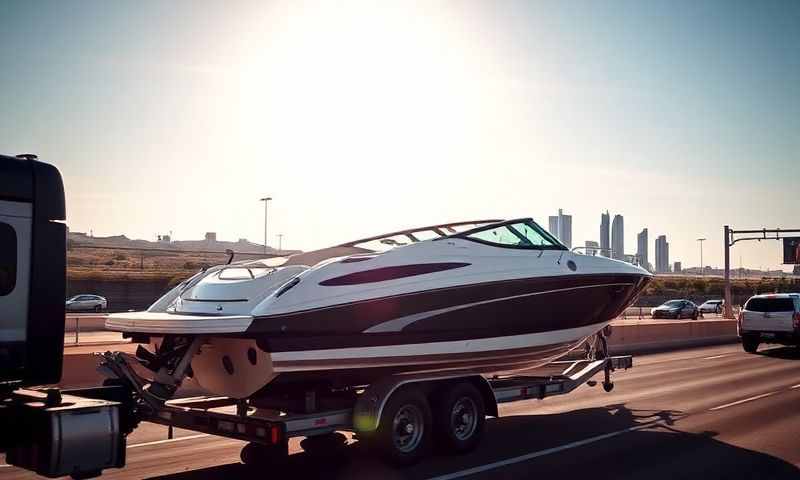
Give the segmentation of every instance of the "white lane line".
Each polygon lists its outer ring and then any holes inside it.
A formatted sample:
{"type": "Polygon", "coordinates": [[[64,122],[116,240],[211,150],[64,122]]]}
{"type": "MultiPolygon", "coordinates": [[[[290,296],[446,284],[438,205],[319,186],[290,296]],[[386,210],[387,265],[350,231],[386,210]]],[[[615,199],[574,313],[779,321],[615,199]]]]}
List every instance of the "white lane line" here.
{"type": "Polygon", "coordinates": [[[800,384],[796,384],[798,385],[791,386],[790,389],[795,389],[800,388],[800,384]]]}
{"type": "Polygon", "coordinates": [[[608,439],[627,433],[652,427],[659,424],[663,424],[664,420],[657,420],[625,429],[585,439],[556,447],[551,448],[483,465],[435,477],[428,478],[427,480],[450,480],[480,473],[544,456],[608,439]]]}
{"type": "Polygon", "coordinates": [[[169,439],[147,442],[136,444],[128,445],[127,448],[134,448],[155,445],[170,443],[181,441],[207,437],[211,435],[207,434],[197,434],[195,435],[191,435],[169,439]]]}
{"type": "Polygon", "coordinates": [[[714,355],[716,356],[703,357],[703,360],[708,360],[720,358],[725,357],[731,355],[733,355],[733,353],[724,353],[726,354],[714,355]]]}
{"type": "Polygon", "coordinates": [[[779,392],[769,392],[767,393],[747,398],[737,401],[715,407],[709,409],[709,411],[714,411],[719,410],[733,406],[756,400],[770,396],[775,394],[779,392]]]}
{"type": "Polygon", "coordinates": [[[0,468],[3,468],[12,467],[12,465],[4,464],[0,464],[0,468]]]}

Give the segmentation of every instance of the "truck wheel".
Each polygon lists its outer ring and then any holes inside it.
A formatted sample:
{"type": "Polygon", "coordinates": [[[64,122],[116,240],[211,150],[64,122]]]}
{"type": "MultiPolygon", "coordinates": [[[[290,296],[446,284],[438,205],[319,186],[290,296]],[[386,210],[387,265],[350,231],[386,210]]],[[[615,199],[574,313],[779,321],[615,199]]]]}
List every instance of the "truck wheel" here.
{"type": "Polygon", "coordinates": [[[409,387],[400,390],[393,394],[389,399],[383,410],[373,441],[385,461],[398,466],[406,466],[415,463],[428,453],[431,438],[432,422],[431,409],[424,395],[415,388],[409,387]]]}
{"type": "Polygon", "coordinates": [[[482,395],[472,383],[460,383],[454,386],[448,386],[439,391],[434,402],[434,434],[436,438],[436,445],[446,452],[461,453],[469,451],[476,447],[483,435],[485,427],[485,407],[482,395]]]}
{"type": "Polygon", "coordinates": [[[742,345],[745,352],[750,353],[756,353],[759,345],[759,339],[749,335],[742,337],[742,345]]]}

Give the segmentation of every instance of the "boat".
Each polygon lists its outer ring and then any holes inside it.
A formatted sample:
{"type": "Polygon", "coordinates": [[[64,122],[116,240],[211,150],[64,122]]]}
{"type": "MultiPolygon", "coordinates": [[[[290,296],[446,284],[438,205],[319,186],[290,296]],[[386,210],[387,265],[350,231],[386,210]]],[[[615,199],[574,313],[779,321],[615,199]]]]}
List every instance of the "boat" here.
{"type": "Polygon", "coordinates": [[[592,339],[634,301],[652,277],[647,271],[631,263],[571,251],[530,218],[506,220],[490,219],[441,224],[388,233],[287,257],[235,262],[208,268],[176,286],[145,311],[113,314],[106,320],[106,327],[147,345],[136,352],[140,362],[156,373],[154,384],[180,384],[181,377],[189,376],[210,393],[237,398],[256,398],[298,384],[343,388],[367,385],[386,375],[468,371],[486,375],[508,375],[537,368],[562,357],[592,339]]]}

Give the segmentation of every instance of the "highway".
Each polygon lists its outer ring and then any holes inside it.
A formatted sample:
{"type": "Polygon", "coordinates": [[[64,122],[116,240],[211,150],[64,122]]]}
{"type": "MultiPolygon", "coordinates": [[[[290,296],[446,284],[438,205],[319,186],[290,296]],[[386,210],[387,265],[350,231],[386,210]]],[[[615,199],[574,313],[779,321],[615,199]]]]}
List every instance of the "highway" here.
{"type": "MultiPolygon", "coordinates": [[[[720,478],[799,479],[800,471],[800,350],[786,347],[763,348],[758,355],[745,354],[738,345],[726,345],[635,357],[633,370],[615,374],[616,389],[608,394],[599,387],[584,386],[566,396],[501,405],[501,418],[488,420],[486,436],[477,450],[465,456],[432,457],[418,465],[398,471],[382,465],[355,441],[332,458],[319,459],[301,451],[297,439],[290,443],[291,456],[285,467],[256,471],[240,464],[238,458],[241,442],[179,431],[175,440],[166,440],[166,428],[150,424],[143,425],[129,437],[127,468],[107,471],[103,478],[175,480],[277,478],[285,475],[300,478],[426,479],[447,480],[460,478],[481,479],[563,477],[654,479],[695,478],[720,478]]],[[[0,467],[0,480],[31,478],[31,474],[6,466],[0,467]]]]}

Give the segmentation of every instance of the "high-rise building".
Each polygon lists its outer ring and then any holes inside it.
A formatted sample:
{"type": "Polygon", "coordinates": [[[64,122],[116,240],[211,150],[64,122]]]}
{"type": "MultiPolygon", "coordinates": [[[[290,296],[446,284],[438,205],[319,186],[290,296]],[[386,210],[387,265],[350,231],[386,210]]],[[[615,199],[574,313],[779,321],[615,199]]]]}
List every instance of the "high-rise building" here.
{"type": "Polygon", "coordinates": [[[559,216],[548,216],[548,232],[552,235],[557,238],[559,237],[559,216]]]}
{"type": "Polygon", "coordinates": [[[624,249],[624,221],[622,215],[617,214],[613,217],[611,232],[611,242],[612,258],[620,260],[624,260],[625,256],[624,249]]]}
{"type": "Polygon", "coordinates": [[[636,254],[638,259],[639,265],[646,269],[649,268],[648,247],[648,229],[644,228],[637,236],[637,252],[636,254]]]}
{"type": "Polygon", "coordinates": [[[594,241],[587,240],[586,242],[585,240],[585,251],[586,255],[593,256],[597,255],[598,254],[599,246],[598,242],[594,241]]]}
{"type": "Polygon", "coordinates": [[[669,245],[664,234],[656,238],[655,244],[656,266],[656,273],[665,273],[669,272],[669,245]]]}
{"type": "Polygon", "coordinates": [[[559,209],[557,216],[549,216],[549,232],[554,236],[562,243],[566,246],[571,249],[572,245],[571,241],[572,237],[572,230],[571,225],[572,215],[563,215],[563,210],[559,209]]]}
{"type": "Polygon", "coordinates": [[[601,215],[600,236],[600,254],[606,256],[610,256],[610,215],[608,211],[601,215]]]}
{"type": "Polygon", "coordinates": [[[674,261],[673,273],[682,273],[682,262],[678,261],[676,261],[675,263],[674,261]]]}

